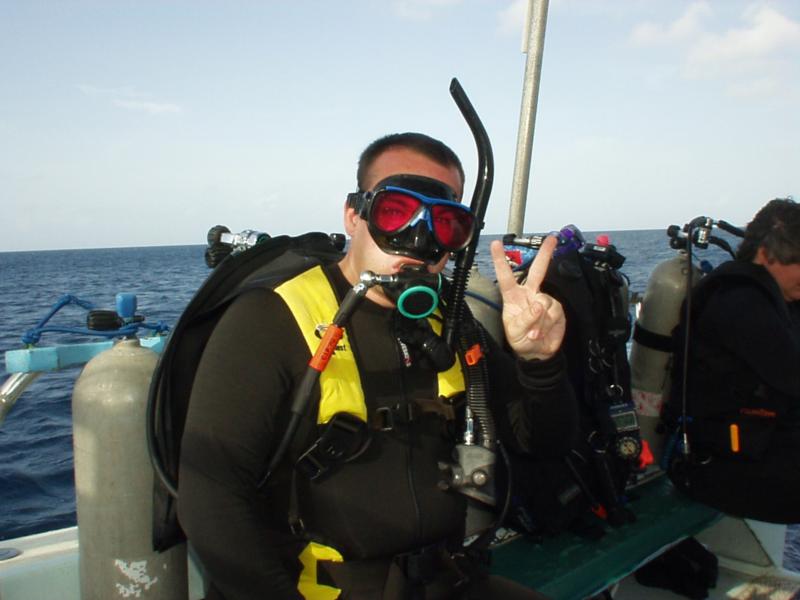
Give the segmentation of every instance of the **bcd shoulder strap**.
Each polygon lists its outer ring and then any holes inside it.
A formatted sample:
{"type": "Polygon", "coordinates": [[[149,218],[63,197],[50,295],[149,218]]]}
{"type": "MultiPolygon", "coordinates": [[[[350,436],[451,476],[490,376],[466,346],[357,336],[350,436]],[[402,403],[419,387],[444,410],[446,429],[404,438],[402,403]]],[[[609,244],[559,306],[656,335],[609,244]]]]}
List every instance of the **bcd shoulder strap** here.
{"type": "Polygon", "coordinates": [[[203,349],[228,305],[245,290],[254,287],[273,287],[282,281],[315,265],[337,261],[342,255],[328,234],[314,232],[295,237],[285,236],[274,237],[245,251],[230,255],[219,264],[197,291],[179,318],[161,355],[153,375],[148,400],[148,440],[156,469],[167,483],[157,476],[154,489],[153,543],[156,550],[162,551],[186,539],[177,521],[175,499],[167,487],[168,482],[174,487],[178,474],[180,444],[195,374],[203,349]]]}

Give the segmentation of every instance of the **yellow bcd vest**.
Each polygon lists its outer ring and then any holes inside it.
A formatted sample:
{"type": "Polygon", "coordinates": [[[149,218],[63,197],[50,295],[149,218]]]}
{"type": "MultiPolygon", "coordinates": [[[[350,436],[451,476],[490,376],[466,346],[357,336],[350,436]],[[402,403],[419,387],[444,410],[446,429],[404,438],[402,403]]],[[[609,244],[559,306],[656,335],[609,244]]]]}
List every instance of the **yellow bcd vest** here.
{"type": "MultiPolygon", "coordinates": [[[[339,305],[332,288],[321,267],[317,266],[300,274],[275,288],[293,314],[312,355],[316,352],[325,327],[332,322],[339,305]]],[[[367,418],[366,405],[354,354],[345,327],[345,332],[327,366],[320,376],[321,395],[317,423],[327,423],[333,415],[339,412],[347,412],[366,422],[367,418]]],[[[438,397],[449,398],[465,391],[465,384],[459,360],[446,371],[438,374],[438,397]]],[[[441,320],[428,318],[435,333],[441,334],[441,320]]]]}
{"type": "MultiPolygon", "coordinates": [[[[339,305],[331,285],[320,266],[310,269],[276,287],[275,291],[280,295],[292,313],[313,356],[316,351],[325,327],[332,322],[339,305]]],[[[321,395],[317,419],[318,424],[327,423],[337,412],[346,412],[366,422],[367,410],[355,357],[345,327],[345,332],[327,366],[320,376],[321,395]]],[[[343,561],[341,554],[332,548],[312,542],[305,547],[300,556],[303,567],[298,583],[298,590],[308,600],[334,600],[342,592],[338,588],[317,584],[317,561],[322,560],[343,561]]],[[[449,370],[438,374],[438,397],[450,398],[465,391],[465,382],[460,363],[457,359],[449,370]]],[[[435,333],[441,334],[442,325],[440,320],[428,318],[435,333]]]]}

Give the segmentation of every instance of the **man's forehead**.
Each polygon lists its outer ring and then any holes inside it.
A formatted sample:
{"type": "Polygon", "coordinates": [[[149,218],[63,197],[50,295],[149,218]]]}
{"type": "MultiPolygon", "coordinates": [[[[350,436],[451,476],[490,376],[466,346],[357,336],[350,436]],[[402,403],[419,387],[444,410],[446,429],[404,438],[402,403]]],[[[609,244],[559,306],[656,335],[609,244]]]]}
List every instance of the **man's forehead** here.
{"type": "Polygon", "coordinates": [[[460,198],[463,188],[463,184],[458,168],[454,165],[443,165],[427,156],[408,148],[400,147],[391,147],[376,157],[368,171],[365,183],[366,189],[374,189],[375,185],[388,177],[398,175],[411,175],[425,177],[436,180],[453,189],[460,198]]]}
{"type": "Polygon", "coordinates": [[[458,199],[455,191],[447,184],[437,179],[419,175],[403,173],[390,176],[376,183],[373,189],[377,189],[384,188],[388,186],[414,191],[429,197],[454,201],[458,199]]]}

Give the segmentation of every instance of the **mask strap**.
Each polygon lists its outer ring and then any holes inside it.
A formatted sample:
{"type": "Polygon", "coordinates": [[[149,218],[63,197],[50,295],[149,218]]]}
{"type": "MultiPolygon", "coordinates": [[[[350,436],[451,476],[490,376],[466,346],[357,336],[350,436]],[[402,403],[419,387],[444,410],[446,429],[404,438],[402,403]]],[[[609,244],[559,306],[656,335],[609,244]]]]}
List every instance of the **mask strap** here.
{"type": "Polygon", "coordinates": [[[361,217],[365,216],[364,214],[367,202],[367,193],[359,191],[348,193],[346,201],[349,208],[353,208],[361,217]]]}

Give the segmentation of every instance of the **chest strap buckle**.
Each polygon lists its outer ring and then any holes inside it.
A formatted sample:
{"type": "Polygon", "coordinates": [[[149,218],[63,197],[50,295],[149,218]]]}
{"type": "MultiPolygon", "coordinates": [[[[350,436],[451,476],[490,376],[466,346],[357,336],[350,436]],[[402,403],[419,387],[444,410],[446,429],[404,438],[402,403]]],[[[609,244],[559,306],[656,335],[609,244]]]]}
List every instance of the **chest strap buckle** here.
{"type": "Polygon", "coordinates": [[[301,455],[296,464],[296,468],[312,481],[317,481],[324,477],[335,467],[356,458],[364,452],[369,444],[369,431],[365,422],[349,413],[341,412],[335,414],[329,421],[320,427],[320,437],[301,455]]]}
{"type": "Polygon", "coordinates": [[[370,419],[370,425],[375,429],[382,432],[387,432],[392,431],[399,425],[407,425],[419,417],[422,412],[419,407],[415,402],[406,402],[408,403],[397,404],[393,406],[381,406],[374,410],[370,419]]]}

